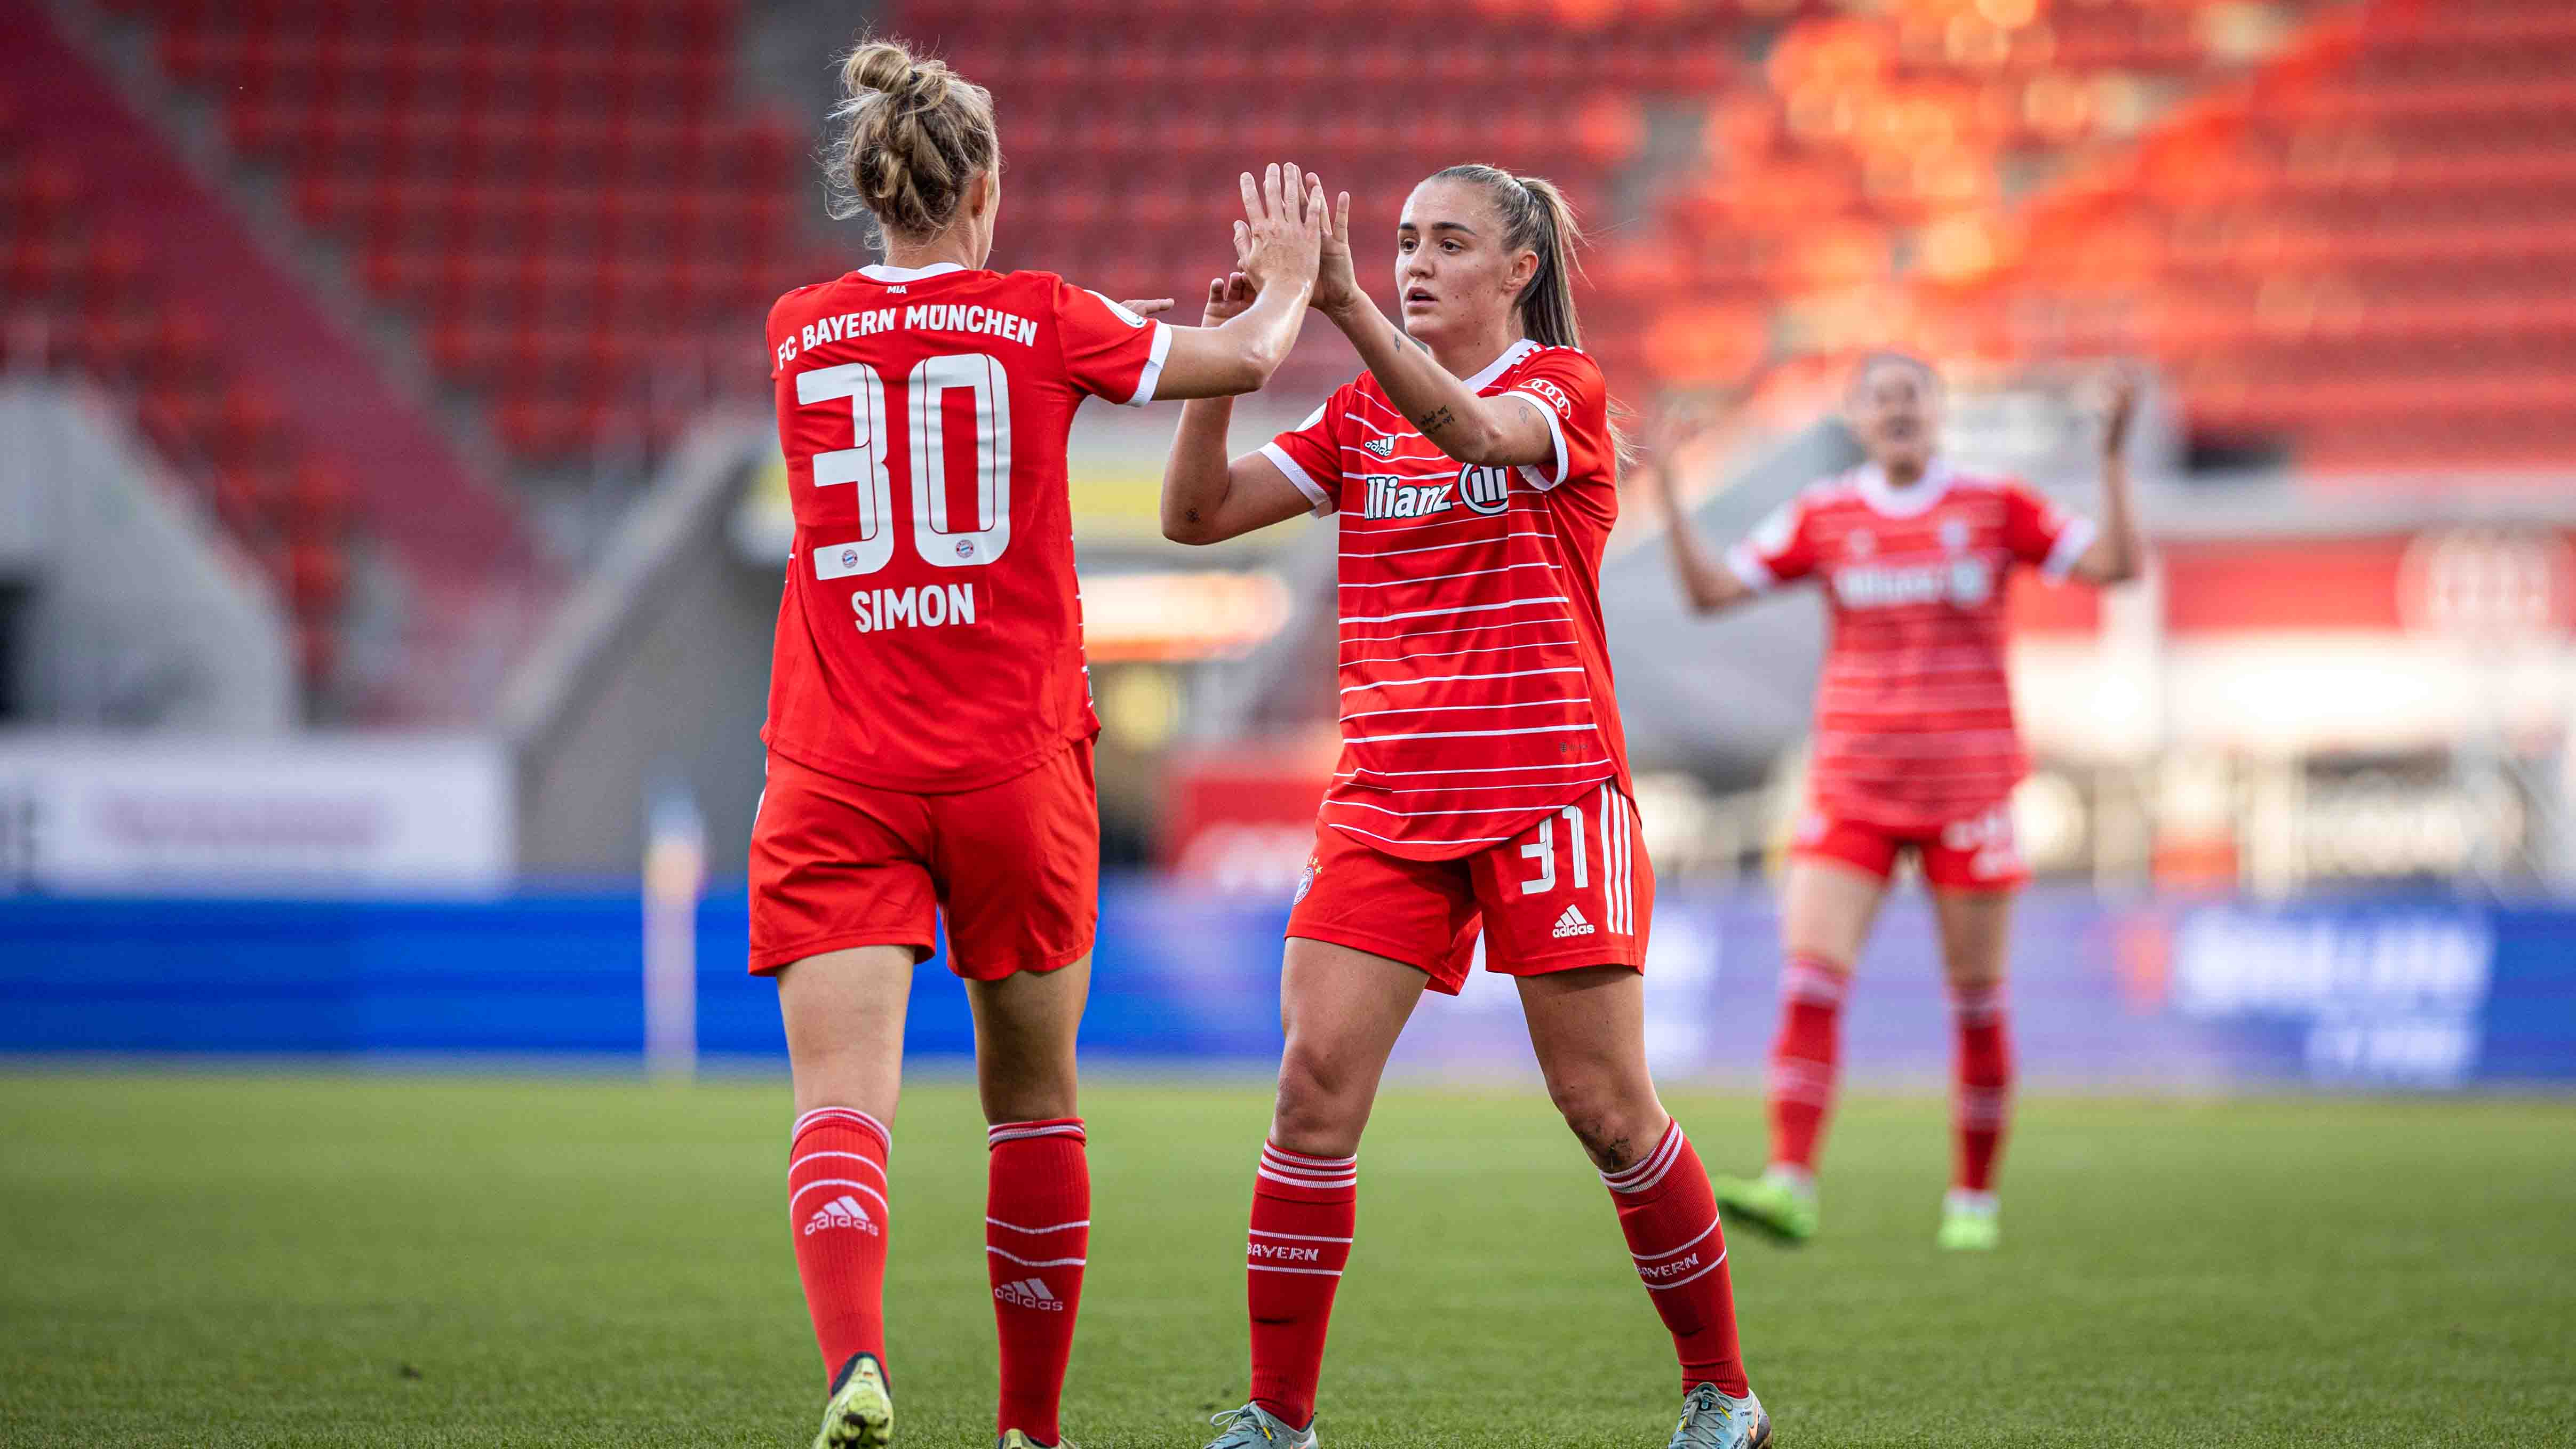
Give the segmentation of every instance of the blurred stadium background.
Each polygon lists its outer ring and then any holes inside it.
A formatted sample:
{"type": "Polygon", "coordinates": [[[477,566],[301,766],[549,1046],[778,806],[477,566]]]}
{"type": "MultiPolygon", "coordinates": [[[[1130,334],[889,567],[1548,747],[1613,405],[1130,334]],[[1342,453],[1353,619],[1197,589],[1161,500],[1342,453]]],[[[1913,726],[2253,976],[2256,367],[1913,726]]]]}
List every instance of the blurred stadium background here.
{"type": "MultiPolygon", "coordinates": [[[[1938,358],[1954,384],[1951,451],[2094,506],[2073,371],[2095,358],[2135,358],[2155,381],[2137,456],[2154,576],[2108,597],[2023,583],[2014,599],[2018,704],[2039,765],[2015,806],[2040,881],[2018,927],[2018,1035],[2030,1081],[2080,1092],[2522,1087],[2576,1084],[2576,7],[2550,0],[743,0],[0,0],[0,1048],[32,1071],[249,1056],[363,1063],[781,1068],[773,992],[743,976],[743,864],[787,518],[759,322],[776,293],[863,261],[860,232],[825,223],[812,164],[836,50],[863,24],[929,43],[998,98],[1010,178],[996,266],[1052,269],[1116,297],[1190,296],[1223,262],[1238,169],[1293,158],[1353,193],[1363,250],[1419,175],[1470,158],[1558,178],[1593,226],[1585,333],[1624,402],[1714,398],[1728,425],[1692,466],[1703,529],[1727,537],[1854,449],[1829,413],[1851,358],[1890,345],[1938,358]]],[[[1093,410],[1076,431],[1075,487],[1110,866],[1088,1043],[1095,1061],[1267,1068],[1275,1048],[1276,938],[1333,750],[1331,532],[1297,525],[1200,552],[1159,539],[1153,497],[1172,417],[1093,410]]],[[[1709,626],[1682,613],[1646,507],[1631,508],[1604,590],[1661,896],[1651,984],[1654,1048],[1667,1072],[1737,1089],[1757,1077],[1777,966],[1767,876],[1796,800],[1822,611],[1795,596],[1709,626]]],[[[1915,1091],[1939,1080],[1947,1046],[1927,918],[1900,900],[1864,965],[1849,1058],[1862,1085],[1915,1091]]],[[[1457,1081],[1526,1073],[1513,999],[1481,989],[1418,1022],[1404,1060],[1457,1081]]],[[[1354,365],[1318,326],[1237,435],[1300,416],[1354,365]]],[[[969,1049],[954,983],[924,971],[912,1025],[918,1053],[969,1049]]]]}
{"type": "MultiPolygon", "coordinates": [[[[2026,994],[2083,1031],[2029,1043],[2064,1078],[2197,1082],[2329,1077],[2408,1083],[2576,1076],[2568,977],[2509,1010],[2498,993],[2566,954],[2551,899],[2576,884],[2576,408],[2576,12],[2548,0],[2294,4],[2174,0],[1232,1],[1216,35],[1178,4],[992,0],[969,7],[689,0],[500,4],[103,0],[10,7],[0,100],[0,421],[8,520],[0,545],[0,855],[12,1049],[632,1051],[641,1040],[635,899],[652,835],[671,890],[707,890],[695,944],[709,1051],[774,1050],[766,988],[733,979],[770,631],[788,522],[757,322],[771,296],[861,258],[860,233],[822,221],[812,151],[838,46],[863,22],[929,41],[999,97],[1013,179],[997,265],[1054,268],[1116,296],[1187,296],[1223,263],[1234,172],[1278,154],[1354,189],[1364,237],[1433,164],[1478,155],[1561,178],[1594,226],[1587,335],[1630,404],[1681,391],[1718,399],[1730,427],[1693,467],[1721,536],[1851,452],[1830,411],[1848,359],[1876,345],[1921,349],[1954,377],[1953,451],[2093,504],[2069,369],[2106,355],[2143,359],[2159,382],[2138,459],[2157,575],[2109,597],[2024,583],[2015,598],[2019,703],[2041,767],[2016,804],[2044,889],[2020,950],[2026,994]]],[[[1160,540],[1152,502],[1170,419],[1091,413],[1076,439],[1076,489],[1112,884],[1102,977],[1139,1015],[1097,1023],[1105,1048],[1189,1051],[1267,990],[1272,930],[1332,754],[1330,532],[1292,527],[1199,553],[1160,540]]],[[[1765,872],[1796,797],[1821,610],[1795,597],[1710,627],[1685,618],[1639,507],[1609,570],[1617,662],[1660,874],[1676,1068],[1744,1070],[1709,1029],[1768,990],[1765,872]]],[[[1318,327],[1244,428],[1302,413],[1352,366],[1318,327]]],[[[1932,990],[1919,922],[1897,921],[1882,993],[1932,990]]]]}

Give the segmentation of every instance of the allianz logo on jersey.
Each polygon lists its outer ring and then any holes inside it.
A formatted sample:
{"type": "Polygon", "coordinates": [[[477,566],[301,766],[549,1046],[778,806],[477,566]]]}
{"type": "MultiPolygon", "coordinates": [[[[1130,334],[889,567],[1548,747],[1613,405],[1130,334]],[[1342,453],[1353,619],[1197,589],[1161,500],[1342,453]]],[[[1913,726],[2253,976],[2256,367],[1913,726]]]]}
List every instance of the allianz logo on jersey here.
{"type": "Polygon", "coordinates": [[[1402,475],[1366,475],[1367,495],[1363,518],[1421,518],[1443,513],[1461,505],[1481,515],[1500,515],[1508,509],[1509,469],[1470,465],[1461,469],[1457,479],[1447,483],[1421,484],[1408,482],[1402,475]]]}
{"type": "Polygon", "coordinates": [[[1836,569],[1832,575],[1835,593],[1843,607],[1861,609],[1912,606],[1946,602],[1959,607],[1974,607],[1987,601],[1995,589],[1992,565],[1980,558],[1956,558],[1938,562],[1909,565],[1864,564],[1836,569]]]}

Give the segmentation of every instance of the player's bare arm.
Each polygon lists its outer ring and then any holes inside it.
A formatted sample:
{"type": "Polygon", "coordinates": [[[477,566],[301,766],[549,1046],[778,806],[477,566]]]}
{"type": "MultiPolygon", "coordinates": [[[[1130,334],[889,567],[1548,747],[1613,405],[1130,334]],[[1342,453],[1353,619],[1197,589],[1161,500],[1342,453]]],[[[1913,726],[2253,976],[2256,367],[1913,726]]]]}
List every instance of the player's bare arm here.
{"type": "Polygon", "coordinates": [[[2113,368],[2098,381],[2103,419],[2103,511],[2101,532],[2070,565],[2069,577],[2101,587],[2133,580],[2144,571],[2145,549],[2136,519],[2132,485],[2125,455],[2137,397],[2135,376],[2126,370],[2113,368]]]}
{"type": "Polygon", "coordinates": [[[1661,509],[1673,568],[1687,602],[1698,612],[1715,612],[1745,601],[1755,594],[1711,549],[1692,524],[1679,490],[1678,455],[1706,432],[1713,421],[1705,411],[1682,405],[1669,405],[1657,413],[1647,430],[1637,476],[1661,509]]]}
{"type": "Polygon", "coordinates": [[[1299,166],[1273,163],[1258,182],[1249,172],[1240,177],[1246,219],[1239,227],[1240,269],[1254,291],[1250,305],[1215,326],[1176,328],[1156,392],[1159,397],[1177,399],[1224,397],[1254,391],[1265,385],[1295,344],[1314,286],[1325,221],[1319,188],[1312,193],[1299,166]]]}
{"type": "MultiPolygon", "coordinates": [[[[1172,541],[1196,545],[1216,543],[1310,512],[1308,500],[1269,459],[1257,452],[1229,459],[1227,447],[1233,400],[1229,397],[1193,400],[1185,403],[1166,467],[1161,502],[1163,534],[1172,541]]],[[[1202,326],[1217,327],[1253,305],[1254,291],[1249,277],[1240,271],[1210,281],[1202,326]]],[[[1238,223],[1238,255],[1242,252],[1244,227],[1238,223]]]]}
{"type": "MultiPolygon", "coordinates": [[[[1510,396],[1480,397],[1445,363],[1379,310],[1357,283],[1350,250],[1348,192],[1336,197],[1324,236],[1315,304],[1345,335],[1396,407],[1442,452],[1463,463],[1482,466],[1537,465],[1554,461],[1555,437],[1540,410],[1510,396]]],[[[1484,213],[1415,215],[1410,204],[1398,234],[1397,283],[1408,303],[1435,303],[1443,287],[1455,290],[1492,283],[1472,268],[1493,260],[1502,238],[1483,234],[1492,227],[1484,213]]],[[[1501,283],[1512,295],[1528,284],[1538,260],[1525,250],[1501,268],[1501,283]]],[[[1489,358],[1517,338],[1515,332],[1490,339],[1489,358]]]]}

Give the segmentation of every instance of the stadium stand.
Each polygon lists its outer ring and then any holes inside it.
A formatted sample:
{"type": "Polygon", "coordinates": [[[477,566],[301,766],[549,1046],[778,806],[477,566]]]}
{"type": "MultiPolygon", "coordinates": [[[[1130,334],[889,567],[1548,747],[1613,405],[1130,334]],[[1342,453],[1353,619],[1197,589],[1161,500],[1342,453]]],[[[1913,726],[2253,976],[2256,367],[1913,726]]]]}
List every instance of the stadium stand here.
{"type": "Polygon", "coordinates": [[[485,401],[498,434],[519,464],[547,468],[629,440],[668,441],[716,388],[755,392],[764,371],[757,318],[779,291],[847,265],[844,257],[813,261],[790,210],[813,199],[798,154],[803,132],[733,100],[737,6],[728,0],[586,0],[550,5],[353,0],[119,0],[119,9],[157,25],[157,56],[172,82],[218,100],[235,149],[284,173],[299,220],[348,249],[371,296],[420,323],[439,377],[485,401]]]}
{"type": "MultiPolygon", "coordinates": [[[[2290,457],[2312,472],[2526,468],[2576,452],[2576,421],[2559,408],[2576,343],[2569,200],[2576,81],[2556,59],[2576,37],[2576,14],[2550,0],[2252,4],[2237,0],[1897,0],[1869,8],[1768,0],[1703,5],[1644,0],[1486,0],[1477,6],[1228,0],[1214,9],[1102,1],[1002,0],[972,8],[896,4],[886,23],[931,39],[1000,97],[1024,183],[1012,196],[1053,266],[1124,296],[1170,290],[1219,261],[1236,169],[1288,148],[1354,195],[1371,230],[1431,161],[1479,157],[1556,176],[1603,229],[1585,302],[1588,338],[1615,380],[1798,393],[1866,347],[1900,343],[1952,358],[2041,359],[2131,352],[2169,368],[2200,445],[2290,457]],[[1418,84],[1501,69],[1526,81],[1519,94],[1463,90],[1457,106],[1423,105],[1418,84]],[[1270,60],[1238,39],[1288,27],[1345,37],[1270,60]],[[1665,145],[1663,116],[1705,117],[1697,150],[1665,145]]],[[[1308,345],[1288,385],[1309,392],[1348,366],[1330,345],[1308,345]]]]}
{"type": "Polygon", "coordinates": [[[174,296],[168,275],[152,265],[149,247],[94,207],[80,165],[47,146],[19,113],[0,108],[0,226],[8,237],[0,290],[8,322],[0,331],[0,362],[15,371],[75,370],[133,399],[136,420],[157,450],[202,492],[202,501],[246,544],[289,605],[296,621],[301,669],[309,682],[327,677],[334,661],[334,625],[346,579],[342,552],[350,517],[347,480],[285,415],[265,386],[230,365],[206,316],[174,296]]]}
{"type": "Polygon", "coordinates": [[[460,707],[450,686],[494,645],[478,635],[475,615],[491,606],[446,607],[449,600],[537,587],[538,565],[507,501],[466,467],[431,413],[391,388],[367,354],[316,303],[306,284],[267,256],[223,200],[197,178],[35,6],[4,4],[13,44],[0,48],[0,213],[5,213],[5,268],[0,270],[0,342],[11,369],[78,372],[126,402],[138,430],[266,572],[295,618],[307,712],[318,719],[437,718],[460,707]],[[354,680],[342,668],[350,593],[362,559],[380,552],[402,568],[414,604],[395,626],[399,640],[354,680]]]}
{"type": "MultiPolygon", "coordinates": [[[[1354,226],[1364,240],[1392,234],[1397,204],[1432,165],[1482,159],[1559,180],[1584,216],[1608,218],[1622,169],[1646,142],[1649,108],[1666,101],[1694,106],[1739,79],[1746,13],[1724,5],[1558,7],[1297,0],[1231,0],[1217,7],[1079,0],[997,0],[970,8],[914,3],[887,6],[887,27],[931,41],[960,69],[992,87],[1001,111],[1007,162],[1026,180],[1005,198],[1014,215],[1004,245],[1044,247],[1014,262],[1056,270],[1115,297],[1185,294],[1226,263],[1239,173],[1248,163],[1295,159],[1354,196],[1354,226]],[[1327,42],[1272,49],[1245,38],[1293,32],[1327,42]],[[1581,25],[1581,43],[1566,44],[1565,24],[1581,25]],[[1515,88],[1493,86],[1497,72],[1516,77],[1515,88]]],[[[1275,388],[1307,396],[1348,378],[1348,348],[1320,335],[1305,342],[1275,388]]],[[[1361,277],[1391,306],[1388,269],[1370,264],[1361,277]]],[[[1590,327],[1610,349],[1623,329],[1608,315],[1590,327]]]]}

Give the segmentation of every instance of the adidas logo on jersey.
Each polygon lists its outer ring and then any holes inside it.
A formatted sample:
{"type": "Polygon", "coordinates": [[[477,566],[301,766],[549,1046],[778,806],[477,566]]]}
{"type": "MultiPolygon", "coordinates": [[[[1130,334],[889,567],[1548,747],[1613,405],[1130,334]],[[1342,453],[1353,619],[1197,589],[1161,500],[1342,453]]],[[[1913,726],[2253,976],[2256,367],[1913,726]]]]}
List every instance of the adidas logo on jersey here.
{"type": "Polygon", "coordinates": [[[1064,1312],[1064,1302],[1051,1292],[1043,1281],[1033,1277],[995,1287],[993,1296],[1004,1303],[1023,1308],[1055,1312],[1064,1312]]]}
{"type": "Polygon", "coordinates": [[[856,1228],[872,1235],[881,1235],[881,1231],[854,1197],[844,1194],[818,1210],[808,1221],[801,1232],[806,1235],[833,1228],[856,1228]]]}
{"type": "Polygon", "coordinates": [[[1569,905],[1555,923],[1552,934],[1558,939],[1595,934],[1596,928],[1581,913],[1577,907],[1569,905]]]}
{"type": "Polygon", "coordinates": [[[1364,447],[1381,458],[1391,457],[1396,440],[1390,437],[1375,437],[1365,440],[1364,447]]]}

